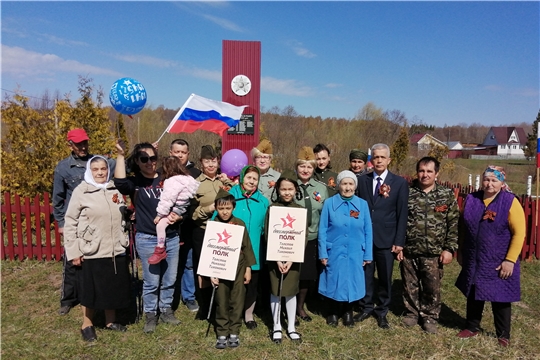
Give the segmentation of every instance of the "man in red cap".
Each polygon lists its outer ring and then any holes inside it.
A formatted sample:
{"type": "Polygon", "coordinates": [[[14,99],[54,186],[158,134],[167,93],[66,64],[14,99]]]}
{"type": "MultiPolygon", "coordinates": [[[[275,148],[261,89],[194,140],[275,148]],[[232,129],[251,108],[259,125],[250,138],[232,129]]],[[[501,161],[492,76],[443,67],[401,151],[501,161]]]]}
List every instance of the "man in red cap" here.
{"type": "MultiPolygon", "coordinates": [[[[64,219],[67,208],[73,191],[83,180],[87,161],[94,156],[88,153],[88,144],[89,138],[85,130],[81,128],[77,128],[70,130],[67,134],[67,143],[71,151],[71,155],[59,162],[54,171],[54,178],[52,199],[53,205],[53,214],[55,219],[58,223],[60,235],[63,235],[64,219]]],[[[68,313],[72,307],[78,305],[76,273],[78,267],[74,266],[71,261],[67,261],[64,256],[64,265],[59,314],[64,315],[68,313]]],[[[114,173],[114,160],[109,160],[110,174],[114,173]]]]}

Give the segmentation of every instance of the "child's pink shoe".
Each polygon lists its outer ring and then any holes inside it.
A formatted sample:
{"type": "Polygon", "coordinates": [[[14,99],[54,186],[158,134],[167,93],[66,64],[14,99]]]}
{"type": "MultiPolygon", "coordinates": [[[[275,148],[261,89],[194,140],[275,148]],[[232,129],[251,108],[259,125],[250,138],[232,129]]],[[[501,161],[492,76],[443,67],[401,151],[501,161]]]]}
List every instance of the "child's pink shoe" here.
{"type": "Polygon", "coordinates": [[[166,259],[167,256],[165,247],[162,247],[156,246],[154,250],[154,252],[148,260],[148,263],[154,265],[152,264],[157,264],[163,260],[166,259]]]}

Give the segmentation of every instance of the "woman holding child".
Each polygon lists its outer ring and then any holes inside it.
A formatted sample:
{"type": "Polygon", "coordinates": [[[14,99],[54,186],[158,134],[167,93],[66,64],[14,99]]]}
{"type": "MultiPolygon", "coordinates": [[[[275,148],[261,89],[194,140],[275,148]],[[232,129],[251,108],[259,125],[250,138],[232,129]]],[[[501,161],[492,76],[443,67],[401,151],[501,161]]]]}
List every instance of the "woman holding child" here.
{"type": "MultiPolygon", "coordinates": [[[[137,253],[141,259],[143,274],[143,309],[145,313],[144,333],[154,332],[159,319],[163,322],[175,325],[181,324],[179,320],[175,317],[171,307],[177,274],[179,255],[179,241],[178,230],[176,226],[167,226],[165,239],[166,257],[160,263],[150,265],[148,261],[153,254],[158,243],[156,228],[154,221],[157,215],[156,209],[160,200],[162,188],[162,179],[156,169],[158,158],[156,149],[149,143],[143,143],[137,144],[127,161],[127,165],[136,175],[126,177],[126,165],[124,159],[125,149],[119,141],[116,146],[118,156],[114,176],[114,183],[121,193],[129,196],[135,208],[135,226],[136,230],[135,241],[137,253]]],[[[174,212],[168,215],[169,223],[172,224],[181,218],[174,212]]]]}

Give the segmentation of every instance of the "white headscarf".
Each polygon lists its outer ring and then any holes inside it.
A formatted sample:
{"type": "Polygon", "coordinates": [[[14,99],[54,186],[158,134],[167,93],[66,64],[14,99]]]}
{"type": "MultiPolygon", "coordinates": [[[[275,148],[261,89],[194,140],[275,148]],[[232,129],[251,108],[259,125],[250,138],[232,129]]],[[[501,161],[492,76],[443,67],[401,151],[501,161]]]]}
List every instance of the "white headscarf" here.
{"type": "Polygon", "coordinates": [[[84,180],[89,184],[91,184],[96,187],[100,189],[106,189],[106,188],[111,176],[109,163],[105,157],[98,155],[96,155],[89,159],[86,165],[86,170],[84,176],[84,180]],[[92,175],[92,172],[90,167],[93,160],[95,160],[96,159],[100,159],[104,160],[107,165],[108,171],[107,180],[106,182],[102,184],[98,184],[94,179],[92,175]]]}

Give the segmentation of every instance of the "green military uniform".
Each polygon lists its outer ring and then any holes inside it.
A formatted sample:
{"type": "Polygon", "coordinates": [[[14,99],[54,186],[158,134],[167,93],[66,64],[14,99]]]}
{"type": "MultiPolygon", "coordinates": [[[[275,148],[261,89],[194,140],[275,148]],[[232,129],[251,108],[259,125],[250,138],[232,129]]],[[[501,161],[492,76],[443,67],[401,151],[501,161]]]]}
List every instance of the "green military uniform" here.
{"type": "Polygon", "coordinates": [[[432,190],[427,193],[420,189],[415,181],[411,187],[409,194],[408,207],[408,218],[406,240],[404,250],[404,260],[399,264],[403,281],[403,297],[406,310],[405,316],[417,318],[422,317],[424,322],[429,321],[437,322],[441,308],[440,289],[443,272],[442,265],[439,261],[439,257],[444,250],[453,253],[457,250],[459,209],[452,190],[437,184],[432,190]]]}
{"type": "MultiPolygon", "coordinates": [[[[250,267],[256,263],[255,257],[252,248],[247,229],[244,222],[238,218],[231,216],[231,218],[227,223],[241,226],[245,228],[242,242],[241,251],[238,263],[236,275],[234,281],[224,280],[220,279],[219,284],[215,296],[216,303],[215,328],[217,336],[227,336],[231,334],[239,335],[242,324],[242,318],[244,310],[245,289],[244,282],[244,276],[246,267],[250,267]]],[[[219,217],[215,217],[214,221],[220,221],[219,217]]]]}
{"type": "Polygon", "coordinates": [[[195,227],[206,228],[206,222],[212,217],[214,210],[209,210],[214,203],[216,196],[220,189],[229,189],[235,184],[229,180],[222,182],[217,176],[212,179],[203,173],[195,179],[200,182],[200,184],[195,195],[194,201],[192,202],[195,206],[192,217],[195,222],[195,227]]]}
{"type": "MultiPolygon", "coordinates": [[[[299,291],[299,284],[301,263],[293,263],[287,274],[284,275],[281,296],[284,297],[296,295],[299,291]]],[[[281,273],[277,265],[277,262],[272,261],[268,261],[269,274],[271,289],[271,293],[276,296],[280,296],[279,292],[281,273]]],[[[287,203],[275,202],[270,205],[271,208],[273,206],[286,207],[301,208],[303,207],[293,202],[287,203]]],[[[270,208],[269,209],[266,215],[265,224],[265,234],[264,238],[267,243],[268,241],[268,225],[270,208]]],[[[306,241],[307,243],[307,236],[306,241]]]]}
{"type": "Polygon", "coordinates": [[[260,178],[258,184],[258,188],[266,199],[270,202],[272,202],[271,196],[275,188],[275,184],[279,178],[281,174],[275,170],[270,167],[265,173],[260,175],[260,178]]]}
{"type": "Polygon", "coordinates": [[[308,226],[307,239],[308,241],[302,266],[300,276],[300,280],[316,281],[319,275],[318,242],[317,243],[320,215],[322,211],[323,203],[329,196],[328,191],[328,187],[324,184],[311,177],[308,183],[302,184],[301,180],[298,180],[300,191],[303,195],[301,200],[295,200],[295,202],[308,210],[307,220],[308,226]]]}
{"type": "Polygon", "coordinates": [[[334,172],[328,169],[321,170],[321,169],[317,167],[314,172],[313,177],[320,182],[321,182],[327,185],[329,195],[332,196],[336,194],[337,193],[336,189],[336,185],[337,173],[334,172]]]}
{"type": "Polygon", "coordinates": [[[295,199],[295,202],[301,206],[308,209],[308,241],[315,240],[318,236],[318,226],[324,200],[330,197],[328,191],[328,189],[326,185],[312,178],[304,185],[301,180],[298,180],[300,191],[303,196],[301,200],[295,199]]]}

